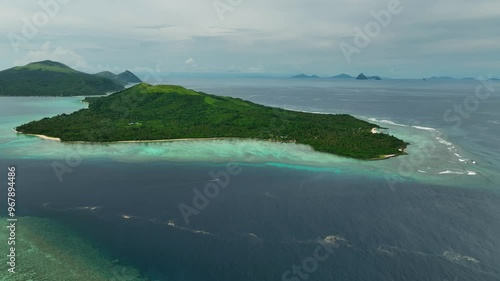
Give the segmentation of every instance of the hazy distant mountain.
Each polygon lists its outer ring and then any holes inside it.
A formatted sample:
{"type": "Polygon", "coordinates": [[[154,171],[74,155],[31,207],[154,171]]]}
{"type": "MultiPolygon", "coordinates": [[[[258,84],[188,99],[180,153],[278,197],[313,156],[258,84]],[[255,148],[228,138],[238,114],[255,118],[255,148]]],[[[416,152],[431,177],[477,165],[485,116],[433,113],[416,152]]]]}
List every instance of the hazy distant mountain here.
{"type": "Polygon", "coordinates": [[[338,74],[340,75],[336,75],[329,78],[338,79],[352,79],[356,78],[352,76],[347,74],[338,74]]]}
{"type": "Polygon", "coordinates": [[[362,73],[355,79],[358,80],[383,80],[378,76],[372,76],[368,77],[366,76],[362,73]]]}
{"type": "Polygon", "coordinates": [[[434,76],[432,77],[426,79],[428,80],[454,80],[455,78],[447,76],[434,76]]]}
{"type": "Polygon", "coordinates": [[[297,75],[290,78],[298,78],[302,79],[306,78],[304,79],[313,78],[320,78],[316,75],[312,75],[310,76],[303,74],[299,74],[301,75],[297,75]]]}
{"type": "Polygon", "coordinates": [[[128,82],[129,83],[140,83],[143,81],[136,76],[136,75],[131,72],[127,70],[124,72],[119,74],[118,77],[119,80],[128,82]]]}
{"type": "Polygon", "coordinates": [[[368,80],[368,78],[362,73],[358,75],[356,79],[357,80],[368,80]]]}
{"type": "Polygon", "coordinates": [[[38,62],[31,63],[25,66],[14,67],[0,72],[0,95],[9,96],[68,96],[91,95],[103,95],[110,92],[120,91],[124,89],[123,85],[108,78],[85,73],[75,70],[64,64],[57,62],[47,60],[38,62]]]}
{"type": "Polygon", "coordinates": [[[125,86],[129,84],[137,83],[141,83],[142,81],[135,75],[131,72],[127,70],[126,71],[117,75],[109,71],[106,71],[95,74],[96,75],[102,77],[108,78],[113,80],[121,85],[125,86]]]}
{"type": "MultiPolygon", "coordinates": [[[[465,77],[466,78],[456,78],[448,76],[434,76],[429,78],[425,78],[422,80],[460,80],[477,81],[484,80],[484,78],[465,77]]],[[[500,79],[496,78],[490,78],[486,80],[493,81],[500,81],[500,79]]]]}
{"type": "Polygon", "coordinates": [[[109,78],[107,79],[112,79],[116,78],[117,75],[109,71],[102,71],[104,72],[100,72],[94,75],[96,75],[102,77],[109,78]]]}

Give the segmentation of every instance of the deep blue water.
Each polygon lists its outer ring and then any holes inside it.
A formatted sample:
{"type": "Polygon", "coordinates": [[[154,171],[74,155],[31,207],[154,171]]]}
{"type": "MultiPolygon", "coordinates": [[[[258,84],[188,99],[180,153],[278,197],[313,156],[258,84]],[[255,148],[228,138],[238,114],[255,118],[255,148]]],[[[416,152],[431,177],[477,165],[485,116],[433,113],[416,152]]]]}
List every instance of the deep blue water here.
{"type": "MultiPolygon", "coordinates": [[[[150,280],[224,281],[308,280],[329,281],[425,280],[438,281],[500,280],[500,188],[469,188],[437,186],[410,181],[404,182],[391,189],[383,178],[259,165],[240,165],[241,173],[230,177],[230,183],[186,224],[178,204],[193,205],[194,189],[202,190],[209,184],[222,184],[223,176],[216,182],[209,174],[226,170],[226,166],[205,163],[175,164],[166,162],[120,163],[109,160],[86,159],[59,183],[50,164],[63,159],[30,160],[0,159],[0,169],[16,164],[18,171],[18,216],[49,217],[76,230],[104,253],[138,269],[150,280]],[[322,254],[329,253],[327,260],[318,262],[310,273],[290,274],[283,280],[283,274],[313,257],[319,246],[322,254]]],[[[480,107],[456,129],[441,118],[444,111],[474,93],[475,82],[423,82],[387,81],[383,83],[355,84],[351,82],[302,82],[261,79],[257,81],[178,81],[183,85],[208,92],[245,98],[256,102],[300,110],[347,113],[408,124],[437,128],[445,132],[451,140],[486,163],[493,169],[498,168],[500,131],[497,95],[481,102],[480,107]]],[[[6,210],[2,201],[0,211],[6,210]]]]}
{"type": "Polygon", "coordinates": [[[208,173],[226,170],[224,166],[156,163],[140,164],[121,164],[105,161],[86,162],[61,184],[54,178],[50,160],[2,160],[2,168],[8,163],[16,162],[18,169],[19,201],[23,203],[18,215],[49,217],[59,220],[77,230],[108,252],[159,280],[282,280],[282,273],[313,255],[320,241],[329,236],[346,238],[331,247],[333,254],[325,261],[320,263],[307,280],[499,280],[500,240],[500,195],[497,191],[432,186],[407,183],[394,190],[388,189],[385,181],[376,179],[279,168],[243,166],[241,174],[231,178],[230,184],[197,215],[192,216],[189,225],[184,221],[178,207],[180,202],[191,204],[194,188],[202,189],[211,179],[208,173]],[[99,207],[93,211],[81,208],[86,206],[99,207]],[[124,220],[123,214],[132,218],[124,220]]]}

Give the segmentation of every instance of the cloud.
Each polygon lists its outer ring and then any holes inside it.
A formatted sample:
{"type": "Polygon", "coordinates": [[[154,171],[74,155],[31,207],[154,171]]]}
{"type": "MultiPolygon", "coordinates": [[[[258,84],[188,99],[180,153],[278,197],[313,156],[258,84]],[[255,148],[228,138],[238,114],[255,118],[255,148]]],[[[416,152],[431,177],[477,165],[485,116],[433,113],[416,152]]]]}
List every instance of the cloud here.
{"type": "Polygon", "coordinates": [[[190,56],[189,60],[188,58],[185,63],[186,63],[186,65],[192,66],[196,66],[194,59],[193,60],[190,56]]]}
{"type": "MultiPolygon", "coordinates": [[[[69,65],[95,70],[92,66],[110,65],[114,68],[127,69],[137,65],[144,66],[160,64],[168,66],[169,72],[190,71],[221,71],[232,66],[243,71],[254,72],[292,73],[303,72],[334,74],[338,72],[376,72],[381,75],[390,75],[392,67],[411,77],[418,77],[436,71],[435,65],[439,60],[443,74],[458,76],[474,76],[476,71],[498,73],[498,66],[490,63],[500,60],[500,53],[494,51],[494,46],[498,46],[498,35],[500,0],[427,0],[417,1],[401,0],[404,12],[393,16],[390,24],[382,29],[380,33],[362,53],[353,58],[353,63],[347,63],[339,46],[342,41],[353,42],[355,34],[354,27],[364,28],[367,23],[373,20],[373,14],[387,8],[389,0],[313,0],[309,1],[293,0],[258,0],[246,1],[241,5],[236,5],[224,15],[225,20],[221,22],[211,0],[162,1],[158,0],[143,0],[138,6],[137,1],[127,0],[100,1],[89,0],[85,1],[72,1],[61,7],[61,13],[49,21],[25,47],[37,49],[24,57],[14,52],[7,37],[0,38],[0,69],[10,66],[14,60],[18,63],[50,58],[60,60],[69,65]],[[47,50],[39,50],[38,46],[47,41],[53,42],[47,50]],[[262,70],[254,63],[259,61],[266,62],[262,70]],[[477,65],[476,70],[469,68],[471,64],[477,65]],[[109,17],[109,10],[113,10],[113,17],[109,17]],[[196,61],[189,56],[196,54],[196,61]]],[[[3,1],[0,11],[0,31],[21,33],[24,25],[23,17],[30,19],[41,9],[37,1],[3,1]]]]}
{"type": "Polygon", "coordinates": [[[43,44],[39,50],[32,50],[28,52],[25,56],[20,59],[14,61],[14,65],[25,65],[32,62],[47,60],[51,60],[63,63],[73,68],[84,69],[88,67],[86,60],[80,55],[72,50],[66,49],[62,47],[53,47],[51,43],[47,41],[43,44]]]}

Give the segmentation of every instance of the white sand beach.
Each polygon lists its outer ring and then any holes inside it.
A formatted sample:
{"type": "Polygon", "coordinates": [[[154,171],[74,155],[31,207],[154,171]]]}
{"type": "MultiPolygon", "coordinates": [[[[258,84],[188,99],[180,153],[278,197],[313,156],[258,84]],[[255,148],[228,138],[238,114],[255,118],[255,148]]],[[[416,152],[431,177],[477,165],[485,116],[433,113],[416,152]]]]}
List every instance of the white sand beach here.
{"type": "Polygon", "coordinates": [[[33,136],[41,138],[45,140],[48,140],[59,141],[60,143],[61,139],[60,138],[45,136],[47,135],[30,134],[26,134],[19,132],[14,129],[13,130],[14,132],[18,134],[21,134],[29,136],[33,136]]]}

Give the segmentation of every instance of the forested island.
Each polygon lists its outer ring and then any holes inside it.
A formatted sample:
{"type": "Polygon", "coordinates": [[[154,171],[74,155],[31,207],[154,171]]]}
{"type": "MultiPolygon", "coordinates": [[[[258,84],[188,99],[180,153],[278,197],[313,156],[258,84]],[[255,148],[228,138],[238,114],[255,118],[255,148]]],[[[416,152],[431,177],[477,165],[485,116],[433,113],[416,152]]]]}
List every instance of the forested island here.
{"type": "Polygon", "coordinates": [[[68,115],[64,114],[24,124],[16,128],[19,133],[42,135],[58,138],[64,142],[82,141],[89,142],[141,141],[150,140],[203,139],[209,138],[220,139],[227,138],[264,140],[282,142],[291,142],[309,145],[317,151],[360,159],[379,159],[404,154],[407,143],[393,136],[381,133],[372,133],[373,128],[380,128],[378,125],[363,121],[348,115],[318,114],[299,112],[264,106],[240,99],[213,95],[187,89],[180,86],[162,85],[154,86],[142,83],[128,89],[105,97],[88,97],[84,101],[89,103],[89,107],[68,115]]]}
{"type": "Polygon", "coordinates": [[[108,93],[124,90],[126,84],[142,82],[135,75],[128,71],[126,71],[118,75],[109,72],[94,74],[89,74],[75,70],[64,64],[57,62],[46,60],[47,61],[34,62],[24,66],[17,66],[0,72],[0,96],[57,96],[104,95],[108,93]]]}

